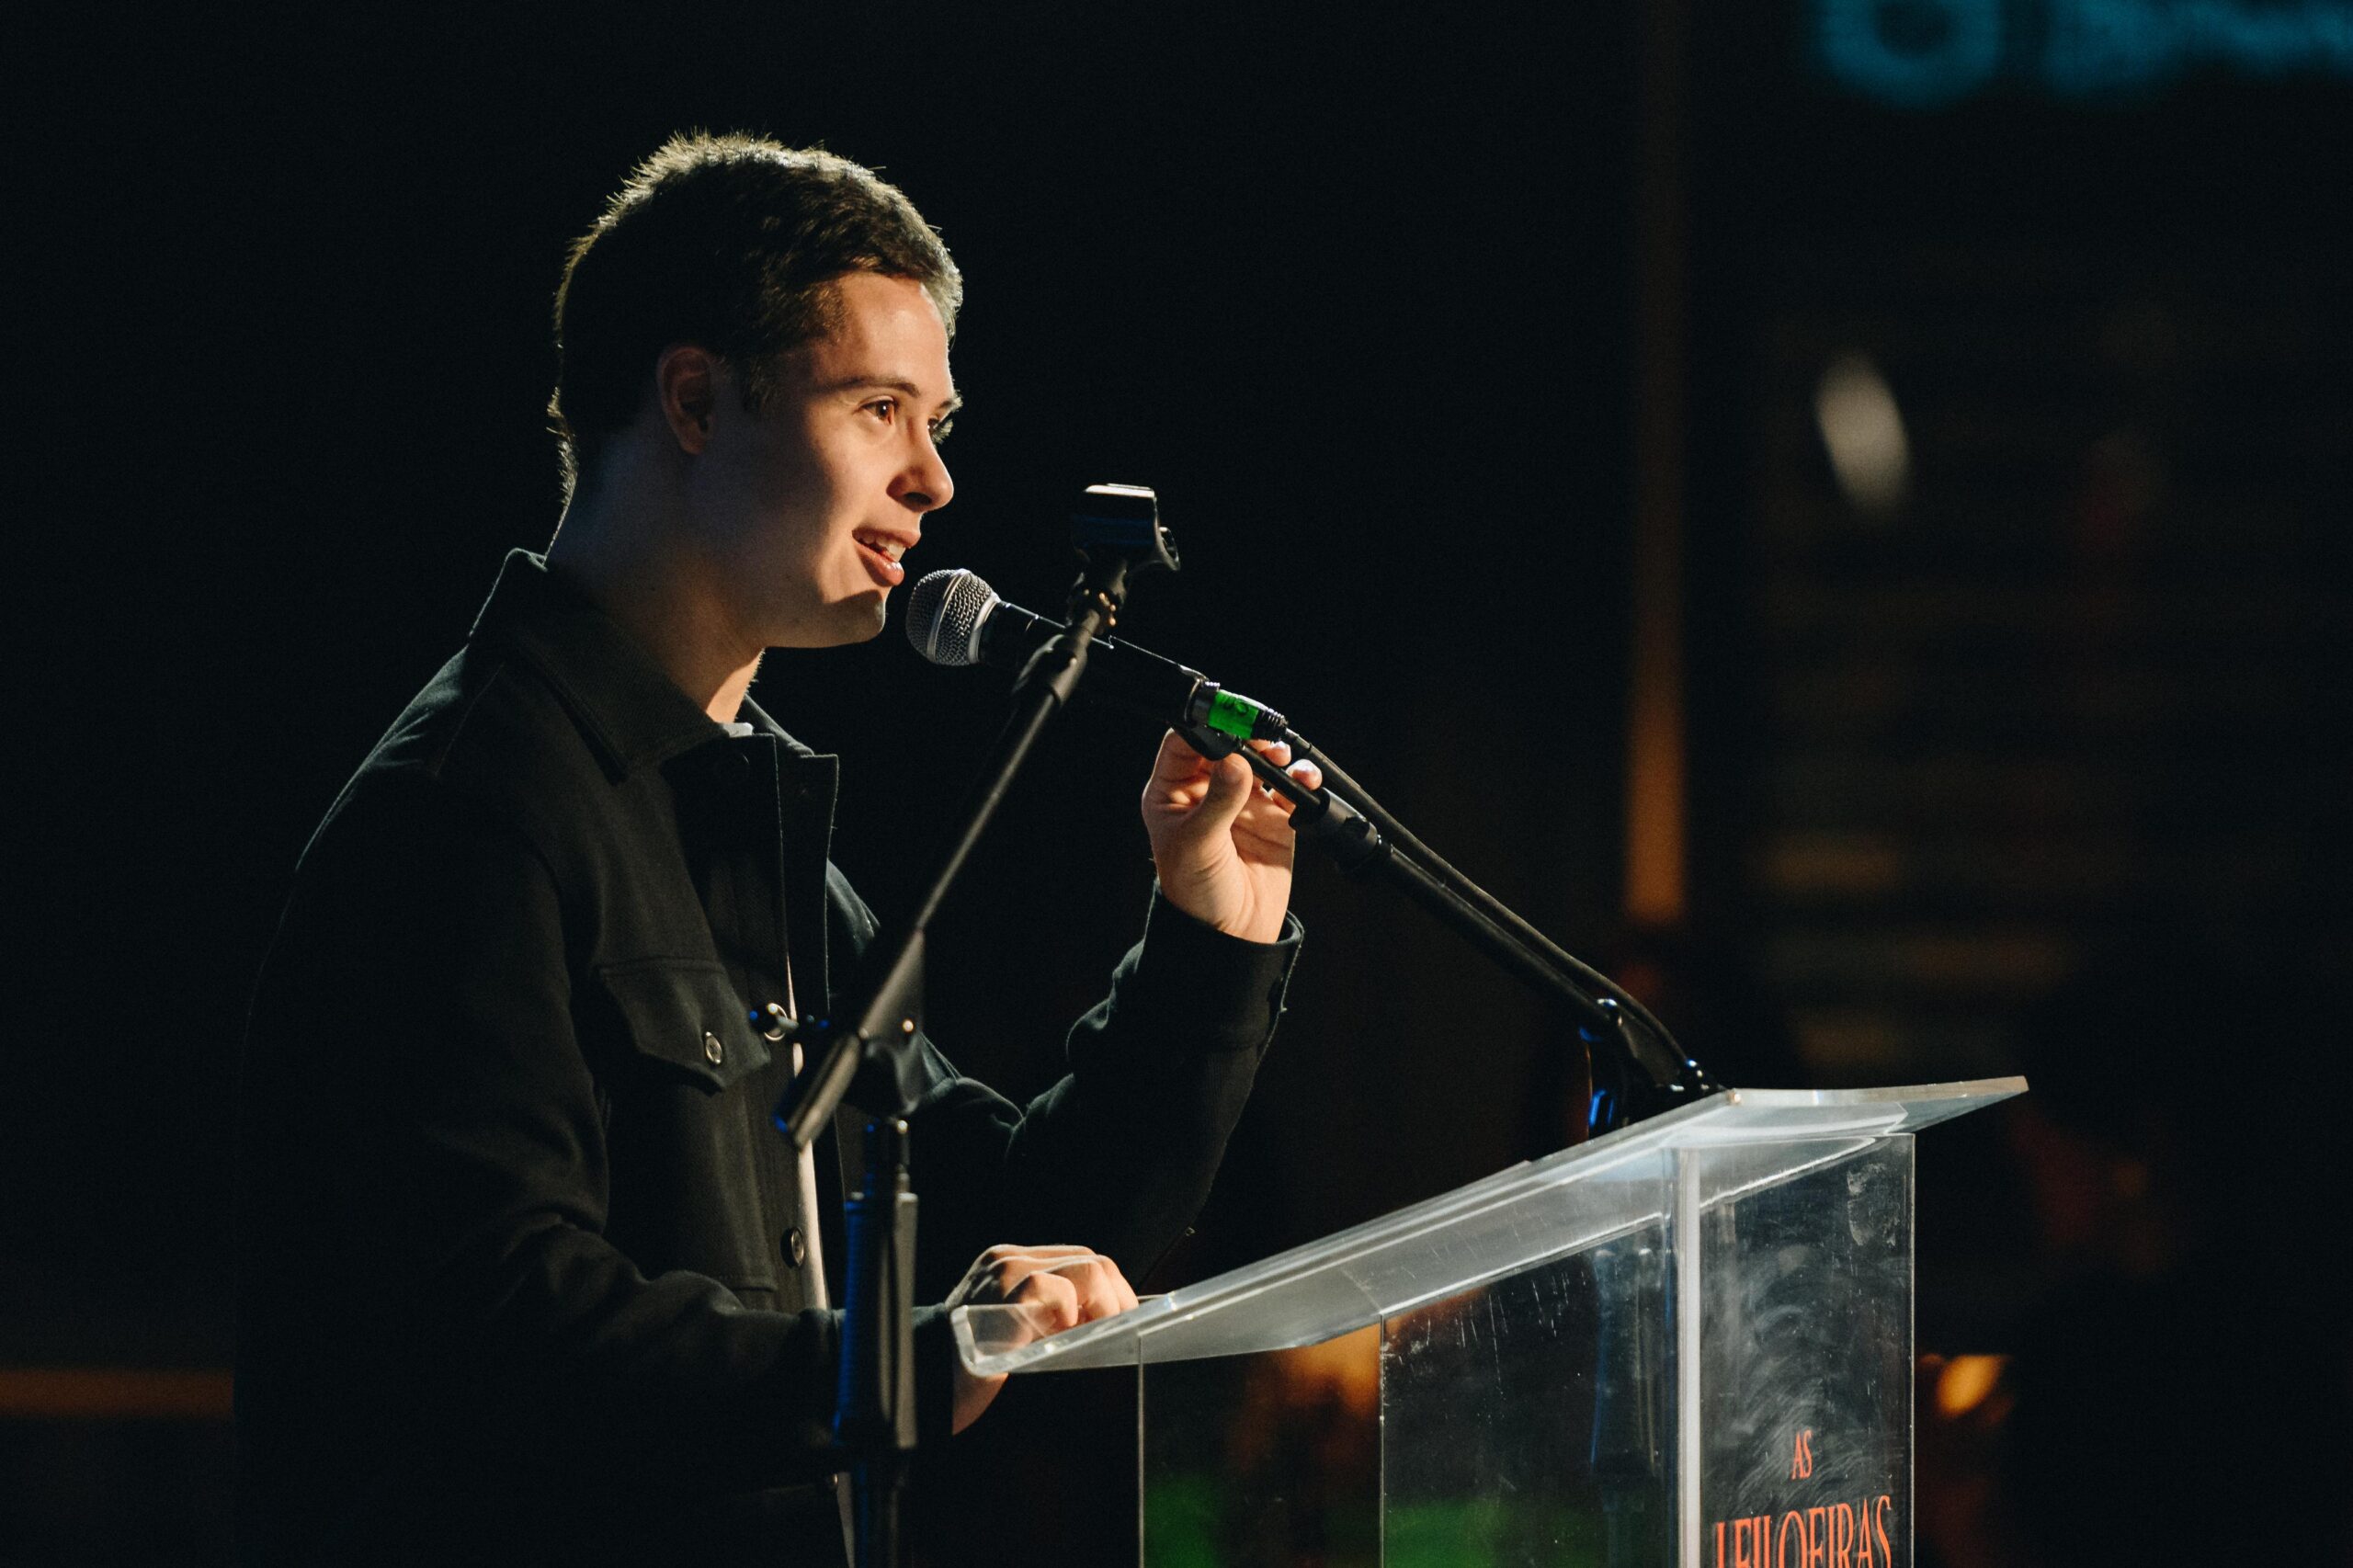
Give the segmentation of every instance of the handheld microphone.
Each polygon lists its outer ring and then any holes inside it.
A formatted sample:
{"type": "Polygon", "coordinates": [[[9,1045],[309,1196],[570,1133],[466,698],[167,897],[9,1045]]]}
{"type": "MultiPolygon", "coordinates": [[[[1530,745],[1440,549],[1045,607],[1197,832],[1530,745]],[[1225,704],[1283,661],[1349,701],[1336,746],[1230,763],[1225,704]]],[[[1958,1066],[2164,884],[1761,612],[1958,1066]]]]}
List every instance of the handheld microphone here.
{"type": "MultiPolygon", "coordinates": [[[[1280,740],[1289,726],[1284,716],[1266,705],[1221,687],[1197,671],[1128,643],[1099,636],[1092,642],[1084,694],[1114,701],[1172,726],[1202,726],[1239,739],[1280,740]]],[[[984,664],[1017,668],[1065,628],[1062,624],[1006,602],[979,576],[961,568],[929,573],[911,592],[906,627],[911,644],[928,661],[951,667],[984,664]]]]}

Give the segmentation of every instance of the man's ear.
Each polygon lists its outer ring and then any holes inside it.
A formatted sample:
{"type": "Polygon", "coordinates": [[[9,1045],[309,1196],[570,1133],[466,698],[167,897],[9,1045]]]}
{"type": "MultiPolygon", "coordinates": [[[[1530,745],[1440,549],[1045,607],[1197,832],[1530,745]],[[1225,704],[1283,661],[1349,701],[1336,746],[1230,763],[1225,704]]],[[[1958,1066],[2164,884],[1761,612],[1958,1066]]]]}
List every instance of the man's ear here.
{"type": "Polygon", "coordinates": [[[710,422],[722,371],[716,357],[706,349],[689,343],[666,347],[656,360],[655,376],[657,404],[664,425],[681,450],[697,456],[705,450],[710,437],[710,422]]]}

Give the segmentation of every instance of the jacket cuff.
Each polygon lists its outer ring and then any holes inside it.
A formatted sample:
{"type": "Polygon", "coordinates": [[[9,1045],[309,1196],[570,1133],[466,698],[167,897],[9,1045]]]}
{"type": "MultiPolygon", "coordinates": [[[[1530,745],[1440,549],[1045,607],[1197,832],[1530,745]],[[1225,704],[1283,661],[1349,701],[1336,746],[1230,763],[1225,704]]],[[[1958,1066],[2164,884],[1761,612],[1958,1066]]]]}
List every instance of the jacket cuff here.
{"type": "Polygon", "coordinates": [[[1303,939],[1303,926],[1295,914],[1287,911],[1282,935],[1273,943],[1254,942],[1221,932],[1168,902],[1155,882],[1147,915],[1144,937],[1117,983],[1120,1004],[1133,1004],[1147,1016],[1182,1021],[1182,1036],[1204,1051],[1262,1051],[1271,1040],[1283,1006],[1288,983],[1303,939]]]}
{"type": "Polygon", "coordinates": [[[918,1449],[931,1450],[947,1442],[952,1435],[953,1402],[957,1359],[949,1306],[936,1305],[916,1307],[912,1315],[912,1336],[918,1449]]]}

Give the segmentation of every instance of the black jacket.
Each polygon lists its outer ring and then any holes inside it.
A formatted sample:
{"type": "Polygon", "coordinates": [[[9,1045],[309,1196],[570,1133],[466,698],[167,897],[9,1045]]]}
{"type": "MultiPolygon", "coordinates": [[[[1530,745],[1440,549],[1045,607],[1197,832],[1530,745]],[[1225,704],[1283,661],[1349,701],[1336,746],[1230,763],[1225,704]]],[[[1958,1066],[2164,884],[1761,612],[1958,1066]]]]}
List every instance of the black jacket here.
{"type": "MultiPolygon", "coordinates": [[[[811,1301],[804,1243],[838,1196],[828,1150],[822,1216],[802,1212],[792,1162],[767,1119],[792,1070],[747,1017],[771,1001],[828,1006],[876,923],[826,857],[836,770],[747,706],[755,733],[736,738],[705,716],[622,631],[535,556],[512,555],[468,643],[403,714],[347,787],[307,850],[254,1004],[241,1108],[238,1426],[241,1538],[249,1562],[666,1560],[739,1540],[768,1555],[790,1540],[822,1562],[840,1551],[826,1471],[837,1319],[811,1301]]],[[[1068,1040],[1070,1074],[1024,1110],[963,1077],[926,1040],[914,1136],[921,1299],[936,1301],[984,1244],[1081,1241],[1140,1275],[1199,1209],[1276,1022],[1298,932],[1269,947],[1221,936],[1154,898],[1144,939],[1068,1040]]],[[[945,1439],[953,1350],[937,1308],[917,1319],[922,1439],[945,1439]]]]}

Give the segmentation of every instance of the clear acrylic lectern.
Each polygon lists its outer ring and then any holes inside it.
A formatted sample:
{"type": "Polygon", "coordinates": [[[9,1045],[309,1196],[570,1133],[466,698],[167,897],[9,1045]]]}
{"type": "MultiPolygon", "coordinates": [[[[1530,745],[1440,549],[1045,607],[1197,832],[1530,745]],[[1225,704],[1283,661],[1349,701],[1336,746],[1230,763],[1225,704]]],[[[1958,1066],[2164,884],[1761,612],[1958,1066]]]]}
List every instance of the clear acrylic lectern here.
{"type": "Polygon", "coordinates": [[[1913,1132],[2023,1091],[2021,1078],[1848,1091],[1730,1091],[1233,1272],[1153,1299],[1122,1315],[1006,1350],[1008,1308],[960,1309],[954,1328],[966,1363],[980,1373],[1131,1366],[1140,1370],[1140,1562],[1151,1568],[1295,1564],[1681,1564],[1685,1568],[1903,1568],[1912,1561],[1913,1132]]]}

